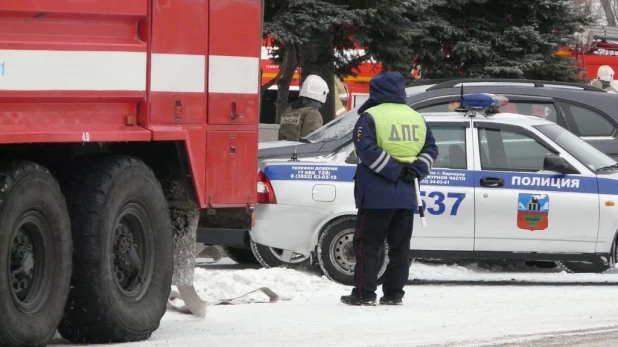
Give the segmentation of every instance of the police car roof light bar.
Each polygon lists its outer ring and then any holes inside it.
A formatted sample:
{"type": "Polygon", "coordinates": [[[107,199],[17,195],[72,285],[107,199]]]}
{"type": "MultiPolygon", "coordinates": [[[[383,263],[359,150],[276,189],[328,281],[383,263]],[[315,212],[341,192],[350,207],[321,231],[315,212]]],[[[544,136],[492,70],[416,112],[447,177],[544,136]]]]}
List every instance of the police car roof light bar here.
{"type": "Polygon", "coordinates": [[[504,96],[487,93],[472,93],[472,94],[461,95],[461,106],[465,107],[469,109],[482,110],[494,108],[498,108],[507,104],[508,104],[508,99],[504,96]]]}
{"type": "MultiPolygon", "coordinates": [[[[539,80],[521,79],[488,78],[465,78],[463,79],[454,79],[440,83],[428,88],[426,91],[438,90],[443,89],[456,87],[457,85],[465,83],[493,83],[491,82],[500,83],[511,83],[514,85],[500,85],[503,86],[510,86],[514,87],[520,84],[532,84],[536,87],[540,88],[554,86],[560,86],[580,88],[586,91],[608,92],[603,89],[589,85],[577,83],[550,81],[539,80]]],[[[470,87],[474,87],[474,85],[467,85],[470,87]]]]}

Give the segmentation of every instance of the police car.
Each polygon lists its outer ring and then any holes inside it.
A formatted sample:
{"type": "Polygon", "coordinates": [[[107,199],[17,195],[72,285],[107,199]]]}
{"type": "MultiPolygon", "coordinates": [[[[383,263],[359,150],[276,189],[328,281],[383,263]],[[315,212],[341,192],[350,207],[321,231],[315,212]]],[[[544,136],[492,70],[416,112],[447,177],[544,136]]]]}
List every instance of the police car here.
{"type": "MultiPolygon", "coordinates": [[[[493,111],[508,102],[504,97],[483,93],[461,95],[461,107],[456,112],[423,114],[435,137],[440,151],[430,175],[422,181],[420,188],[427,225],[422,227],[417,211],[411,245],[411,258],[512,259],[539,261],[555,261],[570,272],[603,272],[614,266],[616,257],[616,236],[618,229],[618,163],[557,124],[537,117],[493,111]]],[[[353,177],[358,160],[354,153],[354,146],[351,141],[327,155],[313,158],[264,160],[260,166],[258,189],[259,202],[255,213],[255,226],[250,232],[252,248],[256,257],[264,265],[261,249],[271,247],[285,250],[281,259],[290,263],[313,263],[331,280],[352,285],[355,260],[352,244],[356,214],[353,177]]],[[[383,261],[379,276],[384,272],[388,259],[388,247],[385,243],[381,252],[383,261]]]]}

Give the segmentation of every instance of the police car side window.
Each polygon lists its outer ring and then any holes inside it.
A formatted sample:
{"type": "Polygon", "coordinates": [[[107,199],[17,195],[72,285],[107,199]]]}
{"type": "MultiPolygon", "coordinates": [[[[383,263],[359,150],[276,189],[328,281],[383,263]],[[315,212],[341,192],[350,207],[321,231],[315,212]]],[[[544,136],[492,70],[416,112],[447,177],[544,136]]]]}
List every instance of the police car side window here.
{"type": "Polygon", "coordinates": [[[466,128],[457,126],[430,126],[430,127],[434,137],[440,153],[434,163],[434,168],[467,169],[466,148],[466,128]]]}
{"type": "Polygon", "coordinates": [[[509,171],[518,171],[535,172],[543,169],[544,158],[552,151],[534,139],[524,134],[502,129],[490,129],[480,128],[479,135],[481,154],[481,168],[484,170],[509,171]]]}
{"type": "Polygon", "coordinates": [[[587,136],[612,136],[616,130],[614,124],[603,115],[589,108],[562,101],[558,103],[567,117],[569,129],[578,136],[586,137],[587,136]]]}

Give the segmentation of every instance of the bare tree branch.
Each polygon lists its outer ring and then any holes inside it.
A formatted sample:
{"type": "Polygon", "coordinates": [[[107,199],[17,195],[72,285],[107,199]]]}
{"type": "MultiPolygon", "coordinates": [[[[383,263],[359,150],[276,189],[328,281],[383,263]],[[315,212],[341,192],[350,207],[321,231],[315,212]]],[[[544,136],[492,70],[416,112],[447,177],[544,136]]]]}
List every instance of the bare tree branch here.
{"type": "Polygon", "coordinates": [[[616,19],[614,12],[612,8],[611,0],[600,0],[601,4],[602,5],[607,19],[608,25],[609,26],[615,27],[617,26],[616,19]]]}

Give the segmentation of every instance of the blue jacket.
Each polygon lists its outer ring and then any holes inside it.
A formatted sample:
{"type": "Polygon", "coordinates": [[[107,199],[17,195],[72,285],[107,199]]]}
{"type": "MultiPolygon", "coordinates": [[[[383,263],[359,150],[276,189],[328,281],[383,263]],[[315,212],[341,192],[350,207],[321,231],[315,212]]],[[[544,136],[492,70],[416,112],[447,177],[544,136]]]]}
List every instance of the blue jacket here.
{"type": "MultiPolygon", "coordinates": [[[[417,205],[414,184],[403,182],[399,177],[404,165],[389,156],[384,150],[377,146],[375,124],[371,114],[364,111],[374,106],[384,103],[405,103],[405,83],[402,75],[395,72],[386,72],[375,76],[370,83],[370,98],[359,109],[360,116],[354,128],[353,138],[359,162],[356,169],[354,190],[357,209],[416,209],[417,205]],[[369,167],[380,158],[387,161],[385,165],[376,165],[373,169],[369,167]]],[[[417,173],[420,181],[429,175],[434,161],[438,155],[438,150],[432,133],[428,126],[424,146],[417,159],[412,165],[412,169],[417,173]]]]}

